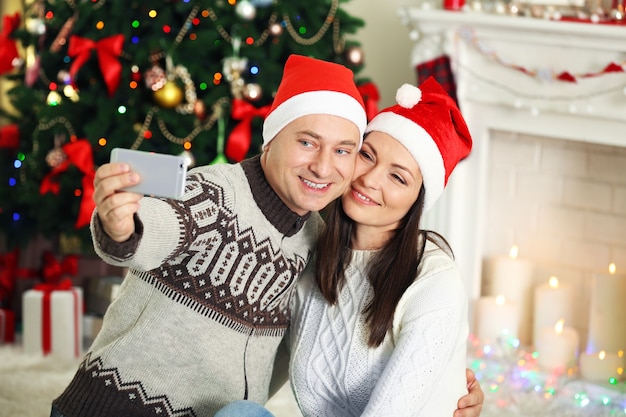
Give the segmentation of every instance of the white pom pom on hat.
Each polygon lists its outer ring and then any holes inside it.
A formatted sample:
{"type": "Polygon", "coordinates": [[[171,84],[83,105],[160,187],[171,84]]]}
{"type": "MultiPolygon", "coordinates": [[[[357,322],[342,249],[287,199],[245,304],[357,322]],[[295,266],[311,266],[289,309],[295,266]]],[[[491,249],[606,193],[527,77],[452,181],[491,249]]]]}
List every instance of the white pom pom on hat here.
{"type": "Polygon", "coordinates": [[[411,108],[417,104],[421,100],[422,96],[422,92],[418,87],[408,84],[404,84],[396,91],[396,102],[401,106],[405,108],[411,108]]]}
{"type": "Polygon", "coordinates": [[[458,162],[469,155],[472,145],[472,139],[465,121],[457,105],[444,89],[432,76],[417,87],[406,83],[397,90],[396,98],[397,104],[381,111],[367,126],[366,132],[379,131],[392,136],[406,147],[418,163],[422,174],[425,191],[424,211],[430,209],[438,199],[447,184],[448,179],[458,162]]]}
{"type": "Polygon", "coordinates": [[[354,123],[357,127],[362,141],[367,122],[367,118],[363,99],[354,81],[354,74],[350,69],[340,64],[293,54],[286,61],[281,82],[278,88],[272,105],[263,125],[263,148],[289,123],[302,116],[314,114],[326,114],[342,117],[354,123]]]}

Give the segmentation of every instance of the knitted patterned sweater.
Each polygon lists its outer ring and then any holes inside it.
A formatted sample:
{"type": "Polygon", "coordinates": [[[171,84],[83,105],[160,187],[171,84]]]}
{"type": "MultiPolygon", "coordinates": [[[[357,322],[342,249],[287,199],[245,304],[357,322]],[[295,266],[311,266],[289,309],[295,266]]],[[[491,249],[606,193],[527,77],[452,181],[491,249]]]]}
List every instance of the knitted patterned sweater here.
{"type": "Polygon", "coordinates": [[[136,233],[127,243],[117,244],[108,238],[95,215],[92,219],[92,230],[96,252],[107,262],[130,268],[118,295],[107,310],[101,330],[84,358],[72,382],[53,403],[67,417],[129,416],[213,416],[217,409],[236,399],[249,399],[262,403],[266,402],[276,349],[290,321],[290,305],[296,282],[309,259],[322,219],[316,214],[302,218],[287,208],[269,186],[260,165],[259,156],[238,164],[202,167],[191,170],[187,179],[185,193],[180,201],[143,197],[136,219],[136,233]]]}
{"type": "Polygon", "coordinates": [[[367,348],[368,328],[362,312],[373,291],[363,271],[372,251],[353,251],[351,262],[346,271],[346,284],[339,295],[337,304],[332,306],[325,301],[314,282],[308,267],[298,286],[294,315],[290,332],[291,360],[291,384],[297,401],[305,417],[390,416],[452,417],[459,398],[466,393],[466,342],[468,335],[467,301],[460,275],[454,261],[429,241],[417,278],[404,294],[395,311],[392,330],[378,348],[367,348]]]}

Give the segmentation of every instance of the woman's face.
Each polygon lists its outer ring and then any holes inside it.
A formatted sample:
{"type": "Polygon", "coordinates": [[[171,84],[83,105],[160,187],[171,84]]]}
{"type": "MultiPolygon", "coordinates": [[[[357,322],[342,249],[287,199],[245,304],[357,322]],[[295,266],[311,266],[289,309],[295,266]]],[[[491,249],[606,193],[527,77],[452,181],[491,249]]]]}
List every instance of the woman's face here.
{"type": "Polygon", "coordinates": [[[374,131],[369,133],[356,160],[355,173],[350,187],[342,198],[343,207],[346,214],[361,226],[373,227],[383,232],[395,229],[400,221],[405,215],[417,199],[423,181],[420,169],[416,161],[405,147],[391,136],[381,132],[374,131]]]}

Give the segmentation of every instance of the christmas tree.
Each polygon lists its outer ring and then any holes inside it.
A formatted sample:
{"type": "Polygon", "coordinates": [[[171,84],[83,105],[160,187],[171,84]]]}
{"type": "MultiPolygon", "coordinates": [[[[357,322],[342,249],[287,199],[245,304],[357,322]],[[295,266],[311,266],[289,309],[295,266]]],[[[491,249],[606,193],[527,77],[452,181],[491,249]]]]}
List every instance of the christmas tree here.
{"type": "MultiPolygon", "coordinates": [[[[311,56],[344,64],[357,74],[363,65],[359,42],[345,38],[364,25],[362,20],[349,15],[340,6],[340,0],[310,0],[304,3],[278,0],[175,0],[156,2],[145,0],[35,0],[22,15],[5,16],[0,43],[0,74],[15,83],[8,94],[15,111],[3,111],[0,126],[0,226],[10,247],[25,245],[36,235],[73,237],[85,249],[91,247],[88,224],[93,205],[92,201],[94,169],[109,160],[111,148],[119,147],[164,153],[185,155],[190,165],[236,162],[260,152],[262,122],[281,77],[284,63],[291,53],[311,56]]],[[[375,87],[366,80],[356,80],[362,85],[366,101],[377,100],[375,87]]]]}

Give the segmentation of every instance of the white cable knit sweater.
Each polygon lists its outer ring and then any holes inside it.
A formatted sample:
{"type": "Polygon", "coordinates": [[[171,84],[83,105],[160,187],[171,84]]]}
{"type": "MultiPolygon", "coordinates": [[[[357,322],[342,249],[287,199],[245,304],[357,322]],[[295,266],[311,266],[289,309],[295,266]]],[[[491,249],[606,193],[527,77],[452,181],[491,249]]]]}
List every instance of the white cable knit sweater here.
{"type": "Polygon", "coordinates": [[[371,287],[364,274],[365,263],[374,253],[370,251],[354,251],[351,262],[346,271],[346,283],[335,306],[329,305],[315,286],[310,266],[298,285],[296,305],[290,331],[291,361],[291,383],[297,401],[305,417],[364,416],[393,416],[450,417],[456,408],[458,399],[466,393],[466,343],[468,332],[467,300],[461,277],[454,261],[432,243],[428,242],[418,277],[402,297],[394,315],[393,330],[378,348],[367,348],[368,329],[361,312],[371,296],[371,287]]]}

